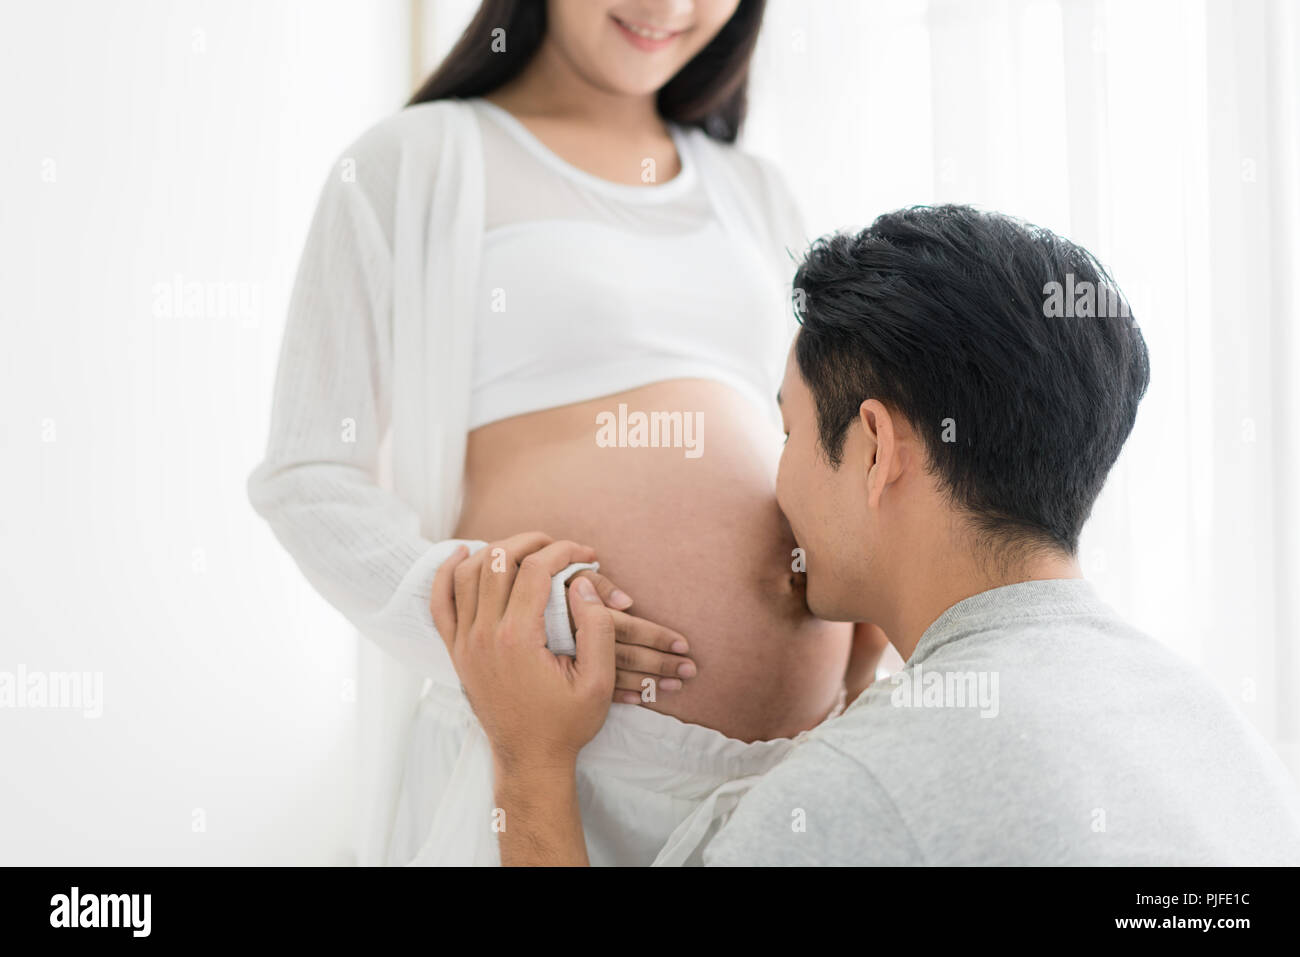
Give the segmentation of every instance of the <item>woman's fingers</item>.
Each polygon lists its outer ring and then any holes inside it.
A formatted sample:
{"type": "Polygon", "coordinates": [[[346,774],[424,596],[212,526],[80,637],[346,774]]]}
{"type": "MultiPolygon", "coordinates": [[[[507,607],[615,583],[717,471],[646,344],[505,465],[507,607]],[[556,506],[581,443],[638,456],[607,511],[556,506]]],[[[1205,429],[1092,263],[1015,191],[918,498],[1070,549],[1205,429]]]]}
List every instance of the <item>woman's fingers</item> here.
{"type": "Polygon", "coordinates": [[[616,630],[616,641],[622,644],[635,645],[677,655],[686,655],[689,651],[688,643],[681,634],[651,621],[623,612],[615,612],[613,616],[616,630]]]}
{"type": "Polygon", "coordinates": [[[688,679],[696,676],[697,668],[692,660],[684,656],[669,654],[638,646],[615,643],[615,666],[620,669],[661,677],[683,678],[688,679]]]}
{"type": "Polygon", "coordinates": [[[580,577],[586,578],[592,582],[606,607],[618,610],[625,610],[633,604],[633,599],[620,589],[604,575],[592,570],[583,570],[574,575],[569,579],[569,583],[580,577]]]}
{"type": "Polygon", "coordinates": [[[683,685],[683,679],[674,677],[666,677],[621,669],[616,669],[615,676],[615,691],[631,691],[636,693],[639,699],[641,694],[647,687],[646,681],[651,682],[656,690],[668,692],[680,690],[683,685]]]}
{"type": "Polygon", "coordinates": [[[689,650],[685,639],[677,632],[641,618],[618,611],[611,611],[615,628],[615,686],[612,701],[630,704],[646,703],[643,694],[651,681],[655,694],[680,690],[685,678],[693,677],[697,672],[694,662],[681,651],[689,650]]]}
{"type": "Polygon", "coordinates": [[[612,696],[612,702],[637,705],[657,702],[659,692],[668,693],[680,690],[683,684],[680,678],[663,677],[616,669],[615,676],[615,685],[612,696]]]}

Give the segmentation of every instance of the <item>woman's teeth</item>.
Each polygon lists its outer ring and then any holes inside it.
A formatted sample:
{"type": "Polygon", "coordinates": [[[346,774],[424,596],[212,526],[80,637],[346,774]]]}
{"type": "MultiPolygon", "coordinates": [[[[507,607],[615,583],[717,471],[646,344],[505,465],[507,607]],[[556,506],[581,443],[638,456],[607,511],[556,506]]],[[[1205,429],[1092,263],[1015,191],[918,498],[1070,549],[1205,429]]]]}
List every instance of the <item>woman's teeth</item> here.
{"type": "Polygon", "coordinates": [[[661,40],[666,39],[673,35],[671,31],[663,31],[655,30],[620,20],[618,22],[626,29],[635,34],[653,40],[661,40]]]}

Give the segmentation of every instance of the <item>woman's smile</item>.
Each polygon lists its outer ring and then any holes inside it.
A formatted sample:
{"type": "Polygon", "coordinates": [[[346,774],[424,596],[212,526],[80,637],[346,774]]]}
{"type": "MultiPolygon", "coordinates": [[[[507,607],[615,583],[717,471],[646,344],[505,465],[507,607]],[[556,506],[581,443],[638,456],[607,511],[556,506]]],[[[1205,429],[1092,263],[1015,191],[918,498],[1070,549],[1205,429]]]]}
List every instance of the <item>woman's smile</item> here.
{"type": "Polygon", "coordinates": [[[643,51],[654,52],[665,49],[686,31],[682,30],[673,31],[656,28],[648,25],[621,19],[611,14],[611,19],[630,43],[643,51]]]}

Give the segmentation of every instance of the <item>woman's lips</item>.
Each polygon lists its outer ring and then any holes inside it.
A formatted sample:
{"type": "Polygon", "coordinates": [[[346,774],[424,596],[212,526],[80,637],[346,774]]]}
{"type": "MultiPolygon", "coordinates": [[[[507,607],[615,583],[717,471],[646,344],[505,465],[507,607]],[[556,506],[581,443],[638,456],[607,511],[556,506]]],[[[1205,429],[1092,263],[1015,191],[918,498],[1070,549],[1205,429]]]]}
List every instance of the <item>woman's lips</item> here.
{"type": "Polygon", "coordinates": [[[683,31],[668,31],[620,20],[616,17],[610,16],[625,38],[632,44],[643,51],[652,52],[664,49],[672,43],[683,31]]]}

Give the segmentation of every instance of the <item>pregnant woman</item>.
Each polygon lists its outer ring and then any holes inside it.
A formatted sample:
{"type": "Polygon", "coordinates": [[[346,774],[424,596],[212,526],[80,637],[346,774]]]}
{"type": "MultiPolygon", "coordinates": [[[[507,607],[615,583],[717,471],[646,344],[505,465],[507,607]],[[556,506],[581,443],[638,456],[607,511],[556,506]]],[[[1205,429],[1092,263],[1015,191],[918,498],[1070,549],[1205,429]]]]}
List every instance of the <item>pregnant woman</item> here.
{"type": "Polygon", "coordinates": [[[851,627],[813,619],[803,601],[793,540],[775,501],[774,479],[781,441],[773,400],[790,336],[788,282],[805,241],[792,200],[774,169],[733,146],[744,115],[747,73],[762,14],[762,0],[522,0],[487,0],[447,59],[403,111],[373,127],[345,152],[324,188],[296,281],[281,356],[267,458],[250,478],[250,498],[316,588],[375,642],[428,679],[406,733],[404,768],[382,859],[390,863],[493,863],[502,820],[493,813],[490,758],[427,610],[431,576],[461,541],[498,540],[533,529],[593,546],[604,574],[634,598],[630,613],[682,633],[698,673],[661,685],[653,700],[613,704],[605,728],[580,756],[580,795],[594,864],[683,863],[726,813],[737,782],[763,772],[787,752],[791,738],[833,714],[842,695],[851,627]]]}

